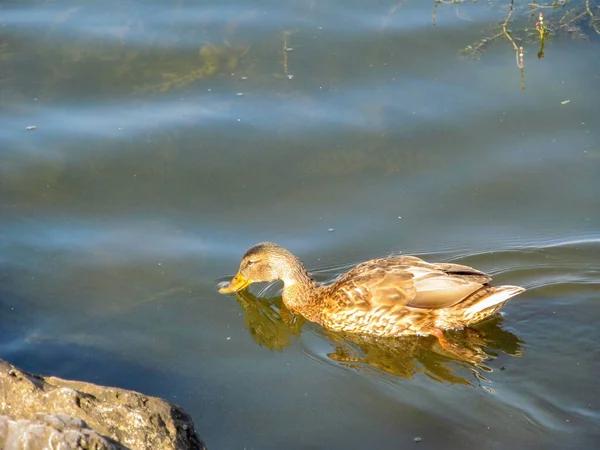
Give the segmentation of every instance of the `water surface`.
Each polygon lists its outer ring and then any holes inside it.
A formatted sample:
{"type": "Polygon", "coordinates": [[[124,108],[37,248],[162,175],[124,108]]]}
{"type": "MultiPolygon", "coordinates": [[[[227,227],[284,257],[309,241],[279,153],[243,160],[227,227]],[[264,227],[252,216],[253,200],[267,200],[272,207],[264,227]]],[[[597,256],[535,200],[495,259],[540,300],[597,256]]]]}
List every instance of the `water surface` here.
{"type": "Polygon", "coordinates": [[[524,90],[512,47],[506,39],[494,40],[476,60],[461,58],[461,49],[493,34],[507,12],[503,3],[439,5],[432,25],[433,2],[285,1],[140,2],[90,2],[0,1],[1,196],[0,251],[1,357],[27,370],[134,389],[178,403],[192,415],[202,438],[212,449],[403,448],[420,436],[419,448],[594,448],[600,441],[599,342],[600,300],[600,110],[598,96],[600,38],[585,20],[574,33],[559,29],[538,60],[539,45],[522,30],[535,24],[519,14],[512,30],[525,46],[524,90]],[[409,339],[387,345],[341,339],[312,324],[291,323],[280,303],[280,285],[254,286],[242,297],[218,295],[217,284],[233,274],[245,249],[263,240],[275,241],[299,255],[320,281],[332,279],[355,262],[400,251],[430,260],[456,261],[493,273],[498,283],[517,284],[529,289],[505,306],[502,316],[477,327],[478,334],[455,333],[453,337],[485,358],[475,363],[456,360],[430,338],[409,339]]]}

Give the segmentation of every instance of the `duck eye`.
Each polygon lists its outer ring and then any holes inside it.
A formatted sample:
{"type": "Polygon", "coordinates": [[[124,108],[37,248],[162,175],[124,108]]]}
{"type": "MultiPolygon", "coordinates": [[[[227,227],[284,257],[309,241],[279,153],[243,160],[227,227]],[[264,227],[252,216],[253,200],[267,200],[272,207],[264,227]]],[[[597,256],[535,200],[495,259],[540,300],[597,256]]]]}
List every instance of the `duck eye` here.
{"type": "Polygon", "coordinates": [[[246,264],[249,265],[255,264],[257,262],[254,260],[247,260],[246,264]]]}

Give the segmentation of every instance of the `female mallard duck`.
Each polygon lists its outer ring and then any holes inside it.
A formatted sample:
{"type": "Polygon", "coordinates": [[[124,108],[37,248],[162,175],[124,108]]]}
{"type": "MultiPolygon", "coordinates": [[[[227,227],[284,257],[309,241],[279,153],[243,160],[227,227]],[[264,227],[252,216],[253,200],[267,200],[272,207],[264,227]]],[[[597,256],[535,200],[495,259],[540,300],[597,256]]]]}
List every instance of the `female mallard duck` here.
{"type": "Polygon", "coordinates": [[[517,286],[489,286],[491,276],[467,266],[449,263],[430,264],[414,256],[395,256],[367,261],[353,268],[332,284],[320,287],[311,277],[300,260],[290,252],[273,243],[261,243],[249,249],[242,258],[238,272],[229,284],[220,288],[220,293],[230,293],[243,289],[253,282],[283,281],[283,302],[290,310],[333,331],[366,334],[377,336],[399,336],[413,334],[437,336],[444,346],[442,330],[462,328],[490,317],[500,309],[508,299],[526,290],[517,286]]]}

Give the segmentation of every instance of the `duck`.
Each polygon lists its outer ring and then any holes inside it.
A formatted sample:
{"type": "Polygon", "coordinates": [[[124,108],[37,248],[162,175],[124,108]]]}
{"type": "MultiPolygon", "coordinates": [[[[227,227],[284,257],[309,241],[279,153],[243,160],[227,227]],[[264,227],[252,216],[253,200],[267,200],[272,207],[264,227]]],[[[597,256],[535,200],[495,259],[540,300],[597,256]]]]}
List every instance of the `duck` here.
{"type": "Polygon", "coordinates": [[[225,294],[238,292],[257,282],[272,282],[278,280],[283,282],[282,301],[289,310],[333,332],[367,335],[378,337],[395,337],[411,335],[436,336],[444,349],[452,347],[444,337],[444,330],[463,329],[493,316],[504,306],[509,299],[526,290],[522,287],[510,285],[490,286],[491,276],[469,266],[452,263],[429,263],[415,256],[396,255],[370,260],[357,265],[330,284],[322,285],[317,283],[297,256],[280,246],[269,241],[252,246],[243,256],[237,273],[230,282],[221,286],[219,292],[225,294]]]}

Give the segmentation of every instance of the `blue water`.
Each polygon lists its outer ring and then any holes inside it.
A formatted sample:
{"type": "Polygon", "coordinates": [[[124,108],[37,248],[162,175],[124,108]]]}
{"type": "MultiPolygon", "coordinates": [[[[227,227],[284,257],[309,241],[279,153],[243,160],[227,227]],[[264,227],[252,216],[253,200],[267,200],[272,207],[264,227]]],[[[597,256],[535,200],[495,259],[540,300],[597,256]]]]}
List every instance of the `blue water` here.
{"type": "Polygon", "coordinates": [[[562,10],[543,10],[557,33],[546,41],[544,58],[538,60],[539,42],[523,30],[536,24],[520,2],[510,30],[525,48],[523,82],[511,44],[503,36],[490,43],[476,59],[463,59],[461,50],[495,34],[508,11],[503,2],[438,5],[432,26],[433,2],[355,1],[104,2],[99,5],[68,1],[0,1],[0,209],[0,357],[31,371],[133,389],[178,403],[192,415],[199,433],[211,449],[404,448],[420,437],[419,449],[594,448],[600,441],[600,395],[597,388],[600,305],[600,104],[598,96],[600,38],[586,19],[559,29],[562,10]],[[479,338],[457,333],[455,338],[487,355],[484,362],[457,361],[430,338],[407,339],[392,345],[339,341],[314,324],[288,326],[279,300],[281,285],[255,285],[245,297],[219,295],[217,285],[233,275],[246,248],[263,240],[275,241],[297,254],[320,281],[333,279],[354,263],[400,251],[430,260],[457,261],[494,274],[496,282],[526,286],[528,291],[510,301],[499,318],[478,327],[479,338]]]}

